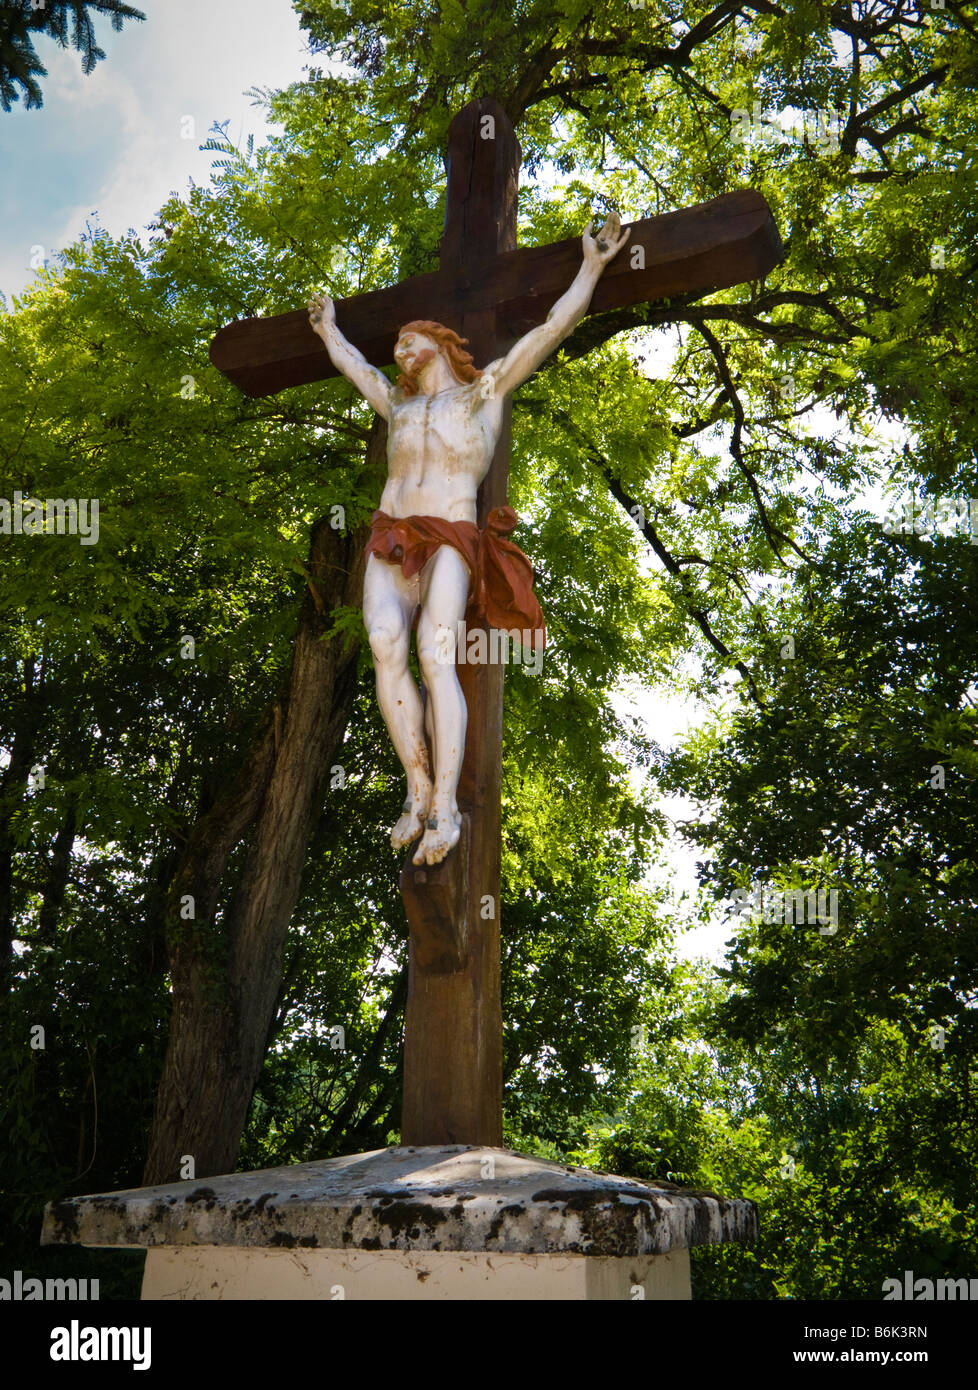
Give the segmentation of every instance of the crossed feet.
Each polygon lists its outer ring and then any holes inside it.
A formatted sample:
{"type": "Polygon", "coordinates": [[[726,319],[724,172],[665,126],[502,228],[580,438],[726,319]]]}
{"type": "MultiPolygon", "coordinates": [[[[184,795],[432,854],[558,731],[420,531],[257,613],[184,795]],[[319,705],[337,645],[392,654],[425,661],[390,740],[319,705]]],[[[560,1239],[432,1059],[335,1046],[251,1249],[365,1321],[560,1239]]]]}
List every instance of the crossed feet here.
{"type": "Polygon", "coordinates": [[[425,863],[432,865],[442,861],[459,840],[461,827],[461,817],[455,803],[448,804],[432,803],[432,787],[428,785],[414,789],[405,801],[402,814],[391,833],[391,842],[395,852],[404,849],[424,832],[412,861],[416,866],[425,863]]]}

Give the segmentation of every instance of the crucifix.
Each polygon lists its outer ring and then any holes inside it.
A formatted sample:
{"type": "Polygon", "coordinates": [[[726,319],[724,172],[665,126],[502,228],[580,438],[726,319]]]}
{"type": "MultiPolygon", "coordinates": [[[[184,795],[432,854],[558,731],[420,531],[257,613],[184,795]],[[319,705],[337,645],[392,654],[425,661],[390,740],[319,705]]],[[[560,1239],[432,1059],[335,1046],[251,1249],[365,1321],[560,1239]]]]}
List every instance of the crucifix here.
{"type": "MultiPolygon", "coordinates": [[[[419,660],[438,699],[422,707],[403,655],[415,609],[458,616],[475,590],[516,589],[523,598],[507,611],[530,613],[521,552],[503,538],[514,517],[507,505],[512,391],[586,314],[759,280],[782,258],[778,233],[764,198],[750,191],[728,194],[692,208],[638,221],[621,232],[613,216],[599,233],[535,248],[516,248],[516,202],[521,149],[503,108],[489,98],[470,102],[449,126],[445,223],[438,271],[335,303],[319,298],[307,310],[232,323],[215,335],[210,360],[248,395],[262,396],[344,372],[390,425],[386,501],[396,514],[374,513],[364,606],[377,668],[379,701],[408,777],[408,801],[391,837],[396,848],[412,844],[399,881],[410,927],[409,981],[405,1020],[402,1145],[502,1145],[502,1031],[500,993],[500,892],[503,663],[484,661],[431,660],[432,644],[451,623],[419,633],[419,660]],[[439,450],[440,501],[424,488],[426,450],[439,450]],[[394,359],[402,373],[396,389],[379,370],[394,359]],[[482,563],[496,566],[497,583],[487,582],[482,563]]],[[[475,614],[477,623],[503,625],[489,604],[475,614]]]]}

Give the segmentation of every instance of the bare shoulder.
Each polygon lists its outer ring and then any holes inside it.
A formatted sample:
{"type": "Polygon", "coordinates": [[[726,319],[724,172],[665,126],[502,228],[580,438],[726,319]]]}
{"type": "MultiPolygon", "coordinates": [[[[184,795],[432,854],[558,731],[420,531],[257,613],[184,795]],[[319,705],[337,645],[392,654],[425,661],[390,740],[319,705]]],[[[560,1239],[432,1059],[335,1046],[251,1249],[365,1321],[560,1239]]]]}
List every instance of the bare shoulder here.
{"type": "Polygon", "coordinates": [[[504,358],[497,358],[480,370],[480,374],[467,388],[467,395],[473,409],[481,409],[489,402],[500,399],[499,380],[499,374],[504,362],[504,358]]]}
{"type": "Polygon", "coordinates": [[[482,369],[480,378],[473,384],[478,388],[480,379],[489,377],[496,381],[505,363],[505,355],[495,359],[482,369]]]}

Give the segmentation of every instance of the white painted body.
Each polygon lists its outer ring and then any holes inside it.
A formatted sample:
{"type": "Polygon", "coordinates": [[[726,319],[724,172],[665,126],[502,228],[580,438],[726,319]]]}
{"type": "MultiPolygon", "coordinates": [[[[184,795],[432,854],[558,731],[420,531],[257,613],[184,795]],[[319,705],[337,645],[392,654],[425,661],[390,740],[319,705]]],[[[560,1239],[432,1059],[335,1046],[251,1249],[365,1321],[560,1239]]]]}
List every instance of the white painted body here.
{"type": "MultiPolygon", "coordinates": [[[[628,239],[613,213],[597,236],[583,234],[583,264],[573,284],[552,309],[545,323],[528,332],[505,356],[490,363],[475,381],[464,385],[456,378],[443,347],[422,332],[401,332],[395,351],[395,362],[418,383],[418,395],[405,395],[338,332],[332,301],[323,296],[309,302],[310,320],[336,366],[388,423],[388,477],[379,508],[395,518],[423,515],[476,523],[478,488],[488,472],[501,431],[504,398],[531,375],[584,316],[600,274],[628,239]]],[[[392,846],[399,851],[421,836],[414,863],[439,863],[458,841],[461,823],[456,798],[465,745],[466,705],[453,663],[445,661],[439,632],[456,633],[466,610],[470,578],[466,563],[455,549],[443,544],[419,574],[406,580],[400,566],[369,557],[364,590],[364,616],[374,658],[379,705],[407,778],[407,797],[402,815],[391,833],[392,846]],[[430,769],[425,741],[426,714],[408,665],[413,617],[420,608],[416,648],[427,695],[427,730],[434,758],[430,769]]]]}

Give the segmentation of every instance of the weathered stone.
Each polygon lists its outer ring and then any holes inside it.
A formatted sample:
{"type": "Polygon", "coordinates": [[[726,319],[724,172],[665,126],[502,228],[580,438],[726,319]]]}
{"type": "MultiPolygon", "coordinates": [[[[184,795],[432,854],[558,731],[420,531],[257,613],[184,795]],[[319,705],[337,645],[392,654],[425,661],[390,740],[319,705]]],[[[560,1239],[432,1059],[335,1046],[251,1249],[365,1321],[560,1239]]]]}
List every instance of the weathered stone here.
{"type": "Polygon", "coordinates": [[[41,1243],[129,1247],[229,1246],[316,1250],[469,1252],[612,1257],[659,1255],[704,1244],[753,1239],[757,1233],[757,1212],[752,1202],[660,1183],[651,1184],[567,1166],[502,1149],[448,1146],[387,1149],[324,1161],[206,1179],[206,1184],[186,1183],[64,1199],[47,1207],[41,1243]]]}

